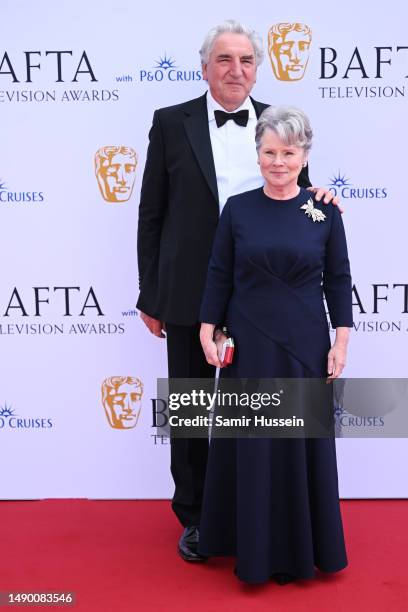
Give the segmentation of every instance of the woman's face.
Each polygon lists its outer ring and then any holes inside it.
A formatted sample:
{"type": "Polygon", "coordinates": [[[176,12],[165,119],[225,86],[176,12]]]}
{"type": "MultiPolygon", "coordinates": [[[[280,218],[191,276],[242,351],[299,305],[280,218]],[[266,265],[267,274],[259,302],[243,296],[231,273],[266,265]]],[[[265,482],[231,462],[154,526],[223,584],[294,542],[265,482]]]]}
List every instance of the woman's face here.
{"type": "Polygon", "coordinates": [[[290,187],[297,184],[297,179],[307,158],[302,147],[285,145],[276,133],[269,129],[267,129],[262,136],[261,143],[258,153],[258,158],[261,172],[267,184],[271,187],[275,188],[290,187]]]}

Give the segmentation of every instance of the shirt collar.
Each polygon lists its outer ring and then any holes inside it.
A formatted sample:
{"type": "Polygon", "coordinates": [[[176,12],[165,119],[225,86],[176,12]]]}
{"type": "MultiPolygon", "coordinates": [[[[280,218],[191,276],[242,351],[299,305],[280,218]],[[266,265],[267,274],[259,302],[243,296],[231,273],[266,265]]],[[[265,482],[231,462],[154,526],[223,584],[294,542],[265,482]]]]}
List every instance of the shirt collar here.
{"type": "MultiPolygon", "coordinates": [[[[211,94],[210,89],[207,92],[207,102],[208,118],[209,122],[215,121],[214,110],[220,110],[225,112],[229,112],[224,108],[215,100],[211,94]]],[[[241,110],[248,110],[248,119],[257,119],[254,107],[251,101],[249,95],[244,101],[242,105],[233,112],[237,112],[241,110]]]]}

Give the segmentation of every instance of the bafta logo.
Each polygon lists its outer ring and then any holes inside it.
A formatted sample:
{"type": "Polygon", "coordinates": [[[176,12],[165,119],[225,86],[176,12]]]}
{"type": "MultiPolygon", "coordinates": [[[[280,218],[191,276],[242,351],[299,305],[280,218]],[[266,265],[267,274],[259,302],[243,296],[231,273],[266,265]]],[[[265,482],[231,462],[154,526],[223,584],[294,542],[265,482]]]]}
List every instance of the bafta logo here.
{"type": "Polygon", "coordinates": [[[299,23],[280,23],[272,26],[269,31],[268,36],[268,51],[274,74],[277,79],[283,81],[297,81],[303,79],[309,58],[309,49],[311,44],[312,36],[311,30],[307,25],[299,23]]]}
{"type": "Polygon", "coordinates": [[[122,146],[106,146],[98,150],[95,155],[95,172],[101,194],[105,201],[113,203],[124,202],[128,201],[131,197],[135,179],[135,175],[137,163],[137,154],[133,148],[122,146]]]}
{"type": "Polygon", "coordinates": [[[111,427],[115,429],[130,429],[135,427],[138,421],[141,408],[141,401],[143,393],[143,385],[140,379],[128,376],[113,376],[104,380],[102,384],[102,401],[108,421],[111,427]]]}

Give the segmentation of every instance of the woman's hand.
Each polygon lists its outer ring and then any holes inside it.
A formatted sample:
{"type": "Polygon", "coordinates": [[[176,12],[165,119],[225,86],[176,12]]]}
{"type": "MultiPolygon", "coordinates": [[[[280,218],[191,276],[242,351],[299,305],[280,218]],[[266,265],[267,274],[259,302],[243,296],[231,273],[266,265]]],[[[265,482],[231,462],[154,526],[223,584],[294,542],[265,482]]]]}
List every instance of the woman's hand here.
{"type": "MultiPolygon", "coordinates": [[[[219,368],[223,367],[218,357],[217,347],[213,338],[214,334],[215,325],[206,323],[202,323],[200,331],[200,340],[206,359],[209,364],[219,368]]],[[[217,330],[217,339],[219,338],[219,334],[224,335],[221,331],[217,330]]],[[[227,338],[225,335],[225,341],[227,338]]]]}
{"type": "Polygon", "coordinates": [[[326,381],[328,382],[340,376],[346,364],[348,340],[349,338],[350,329],[346,327],[338,327],[336,330],[336,339],[328,354],[327,367],[328,376],[326,381]]]}

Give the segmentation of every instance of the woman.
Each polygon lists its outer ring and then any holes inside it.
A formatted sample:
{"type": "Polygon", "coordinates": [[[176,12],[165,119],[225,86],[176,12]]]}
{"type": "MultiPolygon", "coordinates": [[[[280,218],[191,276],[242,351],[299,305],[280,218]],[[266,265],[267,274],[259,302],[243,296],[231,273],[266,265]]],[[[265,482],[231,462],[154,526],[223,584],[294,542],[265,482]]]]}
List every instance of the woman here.
{"type": "MultiPolygon", "coordinates": [[[[345,365],[349,329],[352,325],[351,280],[343,225],[338,207],[321,207],[305,189],[298,187],[297,179],[311,147],[312,132],[307,117],[299,110],[289,107],[267,108],[257,123],[256,143],[260,168],[265,181],[264,187],[231,197],[224,208],[216,234],[200,316],[202,323],[200,338],[208,363],[220,366],[213,334],[216,327],[226,324],[237,346],[232,365],[222,371],[222,377],[326,377],[330,380],[339,376],[345,365]],[[324,292],[332,324],[336,331],[336,340],[331,348],[323,297],[324,292]]],[[[243,581],[257,583],[273,578],[281,584],[300,578],[313,578],[316,568],[326,572],[342,570],[347,564],[339,504],[335,444],[333,438],[299,439],[215,439],[211,441],[200,533],[200,553],[204,555],[233,555],[237,557],[236,574],[243,581]]]]}

